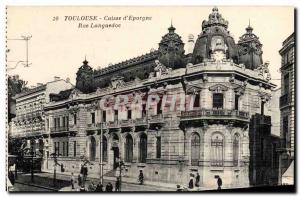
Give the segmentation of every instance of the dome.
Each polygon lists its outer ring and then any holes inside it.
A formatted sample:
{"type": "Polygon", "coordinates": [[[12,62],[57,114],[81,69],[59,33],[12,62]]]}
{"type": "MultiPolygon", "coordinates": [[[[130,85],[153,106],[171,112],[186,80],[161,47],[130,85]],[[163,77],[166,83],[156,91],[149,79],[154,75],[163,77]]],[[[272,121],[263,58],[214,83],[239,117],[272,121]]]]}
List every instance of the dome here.
{"type": "Polygon", "coordinates": [[[238,54],[237,47],[232,37],[227,29],[228,25],[228,21],[225,20],[219,12],[217,7],[212,9],[212,13],[208,16],[208,21],[204,20],[202,23],[202,31],[200,35],[199,35],[195,44],[194,50],[193,52],[192,63],[196,64],[203,62],[204,59],[210,59],[215,51],[222,51],[227,59],[233,59],[234,62],[238,63],[238,54]]]}
{"type": "Polygon", "coordinates": [[[253,28],[249,25],[246,29],[246,33],[240,37],[239,42],[238,40],[239,57],[240,63],[244,64],[246,68],[251,69],[255,69],[260,65],[262,64],[262,45],[259,40],[259,39],[253,32],[253,28]]]}
{"type": "Polygon", "coordinates": [[[176,33],[175,32],[176,28],[171,24],[171,25],[168,29],[168,33],[162,37],[162,39],[159,44],[159,50],[158,48],[159,54],[159,61],[166,66],[174,69],[182,67],[184,67],[184,44],[182,41],[180,36],[176,33]]]}

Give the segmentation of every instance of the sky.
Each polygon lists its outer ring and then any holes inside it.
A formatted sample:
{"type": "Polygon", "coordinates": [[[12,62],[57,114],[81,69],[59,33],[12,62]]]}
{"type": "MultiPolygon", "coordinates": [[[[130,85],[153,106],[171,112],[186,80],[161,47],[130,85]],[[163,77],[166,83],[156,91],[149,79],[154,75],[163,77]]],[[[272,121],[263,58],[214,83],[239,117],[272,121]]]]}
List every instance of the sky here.
{"type": "MultiPolygon", "coordinates": [[[[76,73],[85,58],[89,61],[89,65],[95,69],[124,61],[149,52],[153,49],[157,49],[162,36],[166,34],[172,21],[177,33],[182,37],[183,42],[187,43],[188,34],[193,34],[196,38],[201,32],[202,21],[207,19],[213,7],[185,7],[181,6],[173,7],[103,7],[99,6],[89,7],[53,7],[18,7],[8,6],[7,11],[7,71],[9,75],[17,74],[31,85],[52,81],[55,75],[64,79],[69,78],[75,85],[76,73]],[[101,17],[101,20],[94,22],[104,24],[114,23],[121,24],[121,28],[78,28],[80,21],[65,21],[65,16],[94,16],[101,17]],[[139,21],[108,21],[103,19],[106,17],[122,17],[126,16],[143,17],[151,17],[151,20],[139,21]],[[21,63],[15,68],[16,62],[26,59],[26,42],[22,40],[16,40],[28,35],[32,36],[28,42],[28,54],[30,66],[25,68],[21,63]]],[[[294,31],[294,7],[250,7],[227,7],[218,6],[220,12],[225,20],[229,22],[228,29],[237,43],[240,36],[244,34],[250,21],[253,31],[259,38],[263,46],[263,61],[269,61],[272,82],[280,87],[280,70],[281,58],[278,52],[282,46],[282,42],[294,31]]],[[[82,24],[91,24],[85,20],[82,24]]]]}

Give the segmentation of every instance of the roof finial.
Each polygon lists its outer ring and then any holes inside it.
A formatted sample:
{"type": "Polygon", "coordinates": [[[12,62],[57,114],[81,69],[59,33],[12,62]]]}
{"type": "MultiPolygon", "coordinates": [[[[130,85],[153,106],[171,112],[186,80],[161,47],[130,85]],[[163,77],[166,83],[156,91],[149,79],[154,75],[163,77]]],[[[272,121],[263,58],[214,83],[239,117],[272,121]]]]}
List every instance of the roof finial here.
{"type": "Polygon", "coordinates": [[[83,62],[85,66],[86,64],[87,66],[88,62],[86,59],[86,54],[85,56],[85,60],[83,62]]]}
{"type": "Polygon", "coordinates": [[[170,33],[174,33],[174,32],[176,29],[177,28],[173,27],[173,23],[171,18],[171,25],[168,29],[170,33]]]}
{"type": "Polygon", "coordinates": [[[249,17],[248,28],[247,26],[246,30],[248,33],[252,33],[253,29],[251,26],[250,18],[249,17]]]}

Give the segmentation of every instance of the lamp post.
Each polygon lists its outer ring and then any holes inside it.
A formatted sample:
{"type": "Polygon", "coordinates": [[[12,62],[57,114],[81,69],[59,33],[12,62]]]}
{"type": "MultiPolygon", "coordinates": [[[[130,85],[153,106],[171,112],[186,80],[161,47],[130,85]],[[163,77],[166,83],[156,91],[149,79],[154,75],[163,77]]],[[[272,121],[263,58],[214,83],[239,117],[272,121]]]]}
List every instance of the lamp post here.
{"type": "Polygon", "coordinates": [[[32,146],[30,151],[31,159],[31,182],[34,183],[34,155],[33,146],[32,146]]]}
{"type": "Polygon", "coordinates": [[[60,166],[60,164],[59,164],[57,159],[59,155],[57,152],[56,147],[55,148],[55,152],[50,155],[53,157],[54,161],[54,168],[53,181],[53,185],[55,188],[56,184],[56,166],[60,166]]]}

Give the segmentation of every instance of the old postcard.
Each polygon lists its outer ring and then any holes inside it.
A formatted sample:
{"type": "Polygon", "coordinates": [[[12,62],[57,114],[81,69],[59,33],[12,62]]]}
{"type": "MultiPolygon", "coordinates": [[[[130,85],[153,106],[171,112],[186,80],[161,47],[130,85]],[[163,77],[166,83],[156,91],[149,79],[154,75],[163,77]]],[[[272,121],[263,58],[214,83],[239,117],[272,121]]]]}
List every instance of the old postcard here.
{"type": "Polygon", "coordinates": [[[7,112],[7,190],[11,192],[197,192],[205,191],[218,192],[258,192],[294,192],[295,118],[295,12],[294,7],[250,6],[241,7],[217,6],[167,7],[38,6],[6,6],[6,28],[7,112]]]}

